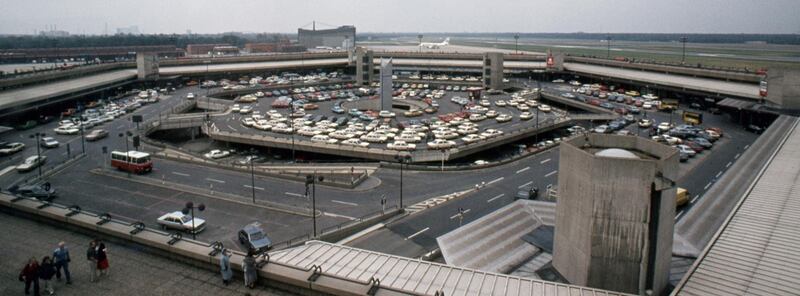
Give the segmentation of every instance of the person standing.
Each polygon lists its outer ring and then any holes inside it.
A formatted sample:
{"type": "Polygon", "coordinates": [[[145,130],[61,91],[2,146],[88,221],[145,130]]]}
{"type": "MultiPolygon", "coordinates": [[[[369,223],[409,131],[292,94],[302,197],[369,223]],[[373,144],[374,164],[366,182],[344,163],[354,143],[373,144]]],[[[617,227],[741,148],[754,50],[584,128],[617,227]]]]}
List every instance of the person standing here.
{"type": "Polygon", "coordinates": [[[230,265],[230,259],[231,253],[228,249],[224,249],[222,253],[222,257],[220,261],[220,265],[221,273],[223,281],[223,284],[227,286],[229,283],[233,275],[230,265]]]}
{"type": "Polygon", "coordinates": [[[108,274],[109,262],[107,256],[107,249],[105,245],[102,241],[98,241],[95,249],[96,251],[97,268],[99,271],[99,276],[107,276],[108,274]]]}
{"type": "Polygon", "coordinates": [[[244,278],[245,286],[251,289],[254,288],[257,279],[256,262],[255,258],[252,252],[248,250],[247,256],[243,260],[243,266],[244,278]]]}
{"type": "Polygon", "coordinates": [[[66,280],[66,284],[71,285],[71,278],[69,270],[69,262],[71,261],[69,253],[64,241],[60,241],[57,248],[55,249],[53,253],[54,264],[56,269],[56,276],[57,280],[61,281],[61,269],[63,269],[66,280]]]}
{"type": "Polygon", "coordinates": [[[39,288],[38,273],[39,266],[38,263],[34,257],[31,257],[28,262],[25,266],[21,271],[19,276],[19,280],[25,282],[25,295],[29,295],[31,285],[33,285],[34,292],[34,296],[40,296],[39,288]]]}
{"type": "Polygon", "coordinates": [[[95,240],[91,240],[93,241],[90,241],[89,246],[86,252],[87,261],[89,265],[90,271],[90,281],[94,283],[97,277],[97,257],[95,247],[96,249],[96,244],[95,240]]]}
{"type": "Polygon", "coordinates": [[[42,260],[39,269],[38,276],[42,283],[42,289],[50,295],[54,295],[54,290],[51,284],[51,281],[56,272],[53,262],[49,256],[45,256],[42,260]]]}

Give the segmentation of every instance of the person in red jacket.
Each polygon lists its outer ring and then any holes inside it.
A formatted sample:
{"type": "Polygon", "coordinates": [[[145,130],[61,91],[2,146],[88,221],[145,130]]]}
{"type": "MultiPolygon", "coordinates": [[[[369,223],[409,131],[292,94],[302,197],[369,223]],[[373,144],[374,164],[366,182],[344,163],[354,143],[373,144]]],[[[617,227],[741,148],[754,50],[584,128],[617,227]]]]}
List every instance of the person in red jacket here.
{"type": "Polygon", "coordinates": [[[39,287],[39,280],[38,282],[39,274],[39,266],[37,260],[33,256],[21,271],[19,276],[19,280],[25,282],[25,294],[28,295],[30,294],[30,287],[33,283],[34,291],[34,296],[40,296],[39,287]]]}

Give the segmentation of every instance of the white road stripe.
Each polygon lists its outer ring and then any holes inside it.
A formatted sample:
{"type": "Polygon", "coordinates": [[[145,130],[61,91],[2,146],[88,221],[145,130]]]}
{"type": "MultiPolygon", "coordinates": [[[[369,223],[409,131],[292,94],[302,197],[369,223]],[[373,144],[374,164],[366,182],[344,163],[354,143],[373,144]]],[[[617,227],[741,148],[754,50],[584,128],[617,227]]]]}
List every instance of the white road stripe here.
{"type": "Polygon", "coordinates": [[[500,181],[504,179],[504,177],[500,177],[498,178],[488,182],[487,185],[491,185],[492,184],[500,181]]]}
{"type": "Polygon", "coordinates": [[[691,199],[690,203],[693,204],[698,198],[699,200],[699,196],[700,197],[703,195],[696,195],[695,197],[691,199]]]}
{"type": "Polygon", "coordinates": [[[520,189],[529,185],[532,184],[532,181],[525,183],[519,186],[518,185],[518,189],[520,189]]]}
{"type": "Polygon", "coordinates": [[[407,240],[411,239],[420,234],[421,234],[426,231],[429,230],[429,227],[427,227],[407,237],[405,240],[407,240]]]}
{"type": "Polygon", "coordinates": [[[225,181],[221,180],[214,179],[210,178],[206,178],[207,182],[208,181],[224,184],[226,183],[225,181]]]}
{"type": "Polygon", "coordinates": [[[751,146],[749,144],[744,147],[745,150],[749,148],[751,146]]]}
{"type": "Polygon", "coordinates": [[[725,167],[728,168],[732,165],[732,162],[728,162],[725,167]]]}
{"type": "Polygon", "coordinates": [[[352,217],[344,215],[337,214],[328,212],[323,212],[323,215],[326,216],[330,217],[343,218],[351,220],[356,220],[357,218],[352,217]]]}
{"type": "Polygon", "coordinates": [[[13,166],[10,166],[6,168],[1,171],[0,172],[0,176],[1,176],[15,169],[17,167],[12,165],[13,166]]]}
{"type": "Polygon", "coordinates": [[[256,188],[254,189],[263,191],[265,189],[261,187],[254,187],[250,185],[242,185],[246,188],[256,188]]]}
{"type": "Polygon", "coordinates": [[[707,190],[711,185],[710,181],[708,184],[704,186],[704,190],[707,190]]]}
{"type": "Polygon", "coordinates": [[[556,171],[553,171],[545,175],[544,177],[549,177],[557,173],[557,169],[556,171]]]}
{"type": "Polygon", "coordinates": [[[298,197],[304,197],[306,196],[301,194],[289,192],[285,192],[286,195],[298,197]]]}
{"type": "Polygon", "coordinates": [[[504,194],[500,194],[496,196],[488,200],[487,199],[487,203],[489,203],[495,200],[504,196],[504,194]]]}
{"type": "Polygon", "coordinates": [[[232,130],[237,131],[238,133],[238,129],[237,129],[232,126],[228,124],[227,126],[232,130]]]}
{"type": "Polygon", "coordinates": [[[116,129],[121,129],[125,127],[125,125],[123,124],[121,124],[117,126],[116,129]]]}
{"type": "MultiPolygon", "coordinates": [[[[456,214],[450,217],[451,220],[456,218],[459,217],[459,214],[456,214]]],[[[466,213],[470,212],[471,209],[467,209],[465,210],[464,210],[463,214],[468,214],[466,213]]]]}
{"type": "Polygon", "coordinates": [[[172,174],[186,177],[190,176],[189,174],[178,172],[174,172],[173,170],[172,174]]]}
{"type": "Polygon", "coordinates": [[[547,159],[546,159],[540,162],[540,164],[543,164],[548,162],[552,160],[549,158],[547,159]]]}
{"type": "Polygon", "coordinates": [[[517,174],[521,173],[530,169],[530,167],[526,167],[522,169],[516,171],[517,174]]]}
{"type": "Polygon", "coordinates": [[[741,155],[741,153],[737,153],[734,157],[734,159],[738,159],[741,155]]]}
{"type": "Polygon", "coordinates": [[[715,176],[717,178],[719,178],[721,176],[722,172],[723,171],[719,171],[715,176]]]}
{"type": "Polygon", "coordinates": [[[678,220],[684,213],[683,209],[682,211],[681,211],[676,215],[675,220],[678,220]]]}
{"type": "Polygon", "coordinates": [[[346,205],[353,206],[358,206],[358,204],[356,203],[347,202],[336,200],[331,200],[332,202],[346,205]]]}

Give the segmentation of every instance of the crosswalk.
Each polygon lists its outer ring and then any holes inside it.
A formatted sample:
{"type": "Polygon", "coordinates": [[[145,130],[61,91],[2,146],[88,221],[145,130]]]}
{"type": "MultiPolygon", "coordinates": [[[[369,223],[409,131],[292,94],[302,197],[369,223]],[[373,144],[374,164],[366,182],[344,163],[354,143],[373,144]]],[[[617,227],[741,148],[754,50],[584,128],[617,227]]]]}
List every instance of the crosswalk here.
{"type": "Polygon", "coordinates": [[[406,207],[404,210],[410,214],[414,214],[427,209],[438,205],[446,202],[450,200],[461,196],[471,190],[464,190],[466,191],[457,192],[442,196],[430,198],[406,207]]]}

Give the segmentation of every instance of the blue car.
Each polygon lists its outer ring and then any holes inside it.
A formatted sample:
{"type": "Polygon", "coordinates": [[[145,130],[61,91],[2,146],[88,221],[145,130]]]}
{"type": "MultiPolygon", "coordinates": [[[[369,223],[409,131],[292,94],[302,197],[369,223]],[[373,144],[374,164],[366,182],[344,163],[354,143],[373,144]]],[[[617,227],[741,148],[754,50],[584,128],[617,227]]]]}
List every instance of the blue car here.
{"type": "Polygon", "coordinates": [[[605,102],[600,104],[600,107],[607,109],[614,109],[614,106],[612,104],[605,102]]]}
{"type": "Polygon", "coordinates": [[[345,110],[342,108],[338,106],[335,106],[331,108],[332,113],[341,114],[345,113],[345,110]]]}

